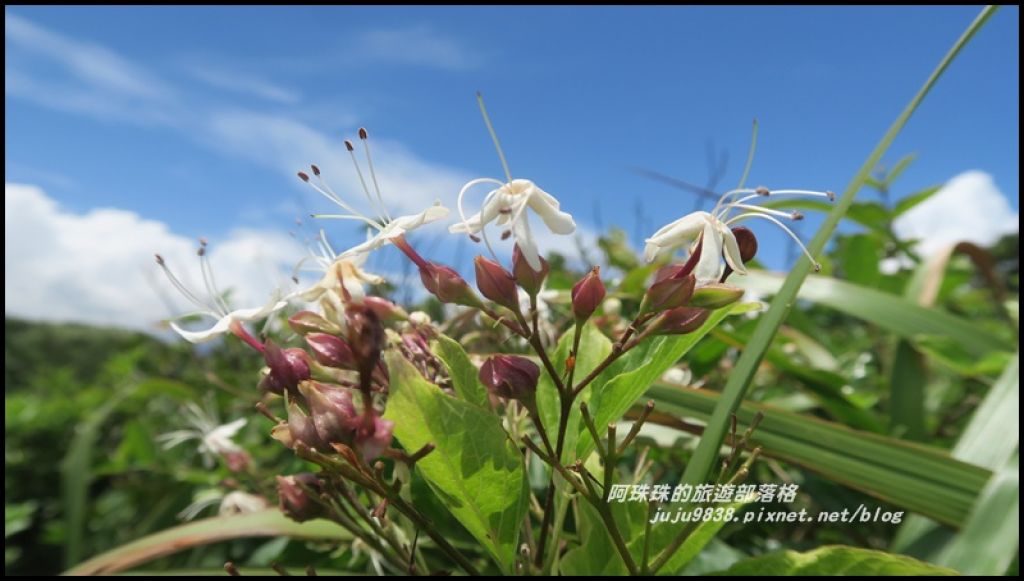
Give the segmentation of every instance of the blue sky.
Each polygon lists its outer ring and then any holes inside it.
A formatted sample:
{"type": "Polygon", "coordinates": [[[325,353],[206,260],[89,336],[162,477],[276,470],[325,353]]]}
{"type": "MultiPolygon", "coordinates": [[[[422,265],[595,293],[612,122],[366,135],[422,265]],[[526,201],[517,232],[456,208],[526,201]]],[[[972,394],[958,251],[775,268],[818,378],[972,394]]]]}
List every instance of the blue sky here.
{"type": "MultiPolygon", "coordinates": [[[[475,104],[474,92],[483,91],[515,175],[530,178],[556,196],[586,231],[617,224],[636,240],[695,207],[692,196],[642,177],[630,169],[639,166],[701,184],[708,180],[708,144],[729,157],[722,187],[734,186],[742,169],[754,117],[760,121],[760,136],[751,183],[841,191],[898,112],[977,13],[978,7],[904,8],[497,7],[477,8],[169,8],[13,8],[5,10],[5,183],[34,185],[61,219],[89,218],[102,208],[153,227],[161,236],[236,241],[240,232],[288,232],[297,217],[331,208],[293,176],[307,162],[319,163],[342,192],[357,194],[341,141],[362,125],[370,129],[387,198],[397,207],[412,211],[437,197],[450,206],[463,180],[502,173],[475,104]]],[[[899,182],[897,196],[944,182],[969,169],[987,173],[1015,213],[1019,205],[1019,9],[1003,8],[961,55],[891,149],[890,162],[914,152],[918,159],[899,182]]],[[[769,266],[785,267],[782,237],[765,232],[761,248],[769,266]]],[[[338,247],[355,243],[360,235],[351,226],[328,223],[338,247]]],[[[440,260],[451,261],[456,249],[444,246],[440,260]]],[[[392,268],[399,258],[388,256],[381,268],[392,268]]]]}

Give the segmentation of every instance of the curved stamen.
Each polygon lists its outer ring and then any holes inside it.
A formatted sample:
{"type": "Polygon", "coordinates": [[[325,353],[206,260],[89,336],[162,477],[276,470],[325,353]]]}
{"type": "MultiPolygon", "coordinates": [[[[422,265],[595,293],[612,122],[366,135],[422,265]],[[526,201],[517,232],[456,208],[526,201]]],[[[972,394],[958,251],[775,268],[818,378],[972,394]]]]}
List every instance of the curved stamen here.
{"type": "Polygon", "coordinates": [[[202,275],[207,292],[214,304],[222,309],[221,315],[226,315],[230,310],[217,286],[209,260],[206,250],[206,246],[204,242],[199,251],[202,275]]]}
{"type": "MultiPolygon", "coordinates": [[[[466,183],[460,191],[457,200],[457,207],[462,223],[468,225],[469,220],[467,219],[464,207],[464,198],[469,189],[479,184],[486,183],[490,183],[502,186],[506,185],[502,182],[493,178],[477,178],[466,183]]],[[[490,193],[492,194],[499,190],[494,190],[490,193]]]]}
{"type": "Polygon", "coordinates": [[[816,260],[799,238],[795,233],[779,220],[769,215],[755,212],[749,212],[739,215],[725,222],[727,226],[744,219],[757,217],[771,221],[782,229],[796,242],[803,252],[806,257],[811,261],[816,271],[820,271],[821,265],[816,260]]]}
{"type": "Polygon", "coordinates": [[[379,205],[379,209],[383,214],[387,221],[390,222],[391,218],[383,201],[378,180],[376,176],[368,141],[368,136],[366,130],[361,128],[359,134],[364,146],[365,153],[372,180],[379,205]]]}
{"type": "MultiPolygon", "coordinates": [[[[481,237],[492,259],[499,264],[501,263],[489,240],[486,230],[486,224],[482,224],[480,232],[482,236],[481,237]]],[[[488,193],[483,202],[482,207],[486,207],[489,202],[500,192],[499,188],[488,193]]]]}
{"type": "Polygon", "coordinates": [[[350,140],[345,140],[345,146],[350,155],[351,160],[360,182],[364,194],[371,206],[375,208],[379,219],[382,221],[388,220],[383,207],[383,203],[379,204],[373,200],[363,174],[354,153],[354,147],[350,140]]]}
{"type": "Polygon", "coordinates": [[[768,214],[782,218],[794,220],[802,218],[801,214],[793,212],[788,212],[760,206],[744,204],[734,202],[725,206],[722,210],[720,216],[720,220],[728,217],[730,210],[734,208],[738,208],[760,213],[768,214]]]}
{"type": "Polygon", "coordinates": [[[481,93],[477,91],[477,98],[479,107],[486,126],[494,144],[508,182],[511,183],[512,179],[509,167],[498,137],[488,113],[481,93]]]}
{"type": "Polygon", "coordinates": [[[740,188],[725,192],[719,199],[711,212],[712,215],[717,215],[722,205],[728,197],[735,196],[742,194],[754,194],[757,190],[748,188],[740,188]]]}
{"type": "Polygon", "coordinates": [[[204,311],[211,311],[210,306],[202,301],[177,278],[170,270],[161,256],[157,254],[157,263],[169,280],[174,288],[180,292],[185,298],[204,311]]]}
{"type": "MultiPolygon", "coordinates": [[[[770,192],[770,196],[785,195],[826,198],[830,201],[834,201],[835,195],[830,192],[822,192],[803,190],[779,190],[770,192]]],[[[766,196],[762,193],[754,193],[754,194],[746,196],[728,204],[731,205],[735,204],[738,205],[751,200],[762,199],[766,196]]],[[[719,214],[719,218],[724,220],[728,218],[729,210],[727,208],[719,214]]]]}

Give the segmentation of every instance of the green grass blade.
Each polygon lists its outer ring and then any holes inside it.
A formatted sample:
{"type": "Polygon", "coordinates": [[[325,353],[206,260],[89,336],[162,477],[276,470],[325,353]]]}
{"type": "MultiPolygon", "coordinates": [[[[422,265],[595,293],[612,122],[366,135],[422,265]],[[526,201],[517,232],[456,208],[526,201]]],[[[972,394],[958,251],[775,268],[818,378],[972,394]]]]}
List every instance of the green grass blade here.
{"type": "MultiPolygon", "coordinates": [[[[796,295],[799,299],[807,300],[832,308],[876,325],[901,337],[912,339],[923,335],[940,336],[955,340],[960,346],[975,356],[982,356],[998,350],[1013,352],[1013,343],[965,319],[934,308],[925,308],[911,300],[863,286],[824,276],[815,276],[806,280],[796,295]]],[[[783,296],[783,279],[780,275],[759,271],[750,271],[746,277],[736,277],[736,284],[761,293],[783,296]]]]}
{"type": "MultiPolygon", "coordinates": [[[[750,341],[733,370],[694,455],[683,476],[683,483],[698,485],[705,481],[714,466],[728,426],[730,415],[738,408],[759,365],[772,340],[796,299],[797,291],[812,269],[810,261],[803,257],[796,265],[758,325],[750,341]]],[[[987,5],[953,46],[891,126],[856,174],[808,246],[811,255],[819,255],[852,203],[857,193],[917,108],[955,58],[998,8],[987,5]]]]}
{"type": "MultiPolygon", "coordinates": [[[[758,411],[764,412],[764,418],[752,436],[752,445],[762,447],[765,455],[785,461],[910,511],[925,515],[955,527],[963,523],[991,474],[988,470],[949,457],[945,451],[877,434],[850,429],[842,425],[791,412],[763,404],[744,402],[736,411],[739,432],[743,431],[758,411]]],[[[722,395],[712,391],[655,385],[646,394],[656,401],[656,411],[674,416],[706,421],[721,402],[722,395]]]]}
{"type": "Polygon", "coordinates": [[[216,517],[195,521],[150,535],[97,556],[65,572],[66,575],[87,575],[114,574],[171,554],[197,546],[240,538],[285,536],[306,539],[348,541],[352,535],[337,524],[324,520],[316,520],[300,523],[287,518],[275,508],[238,516],[216,517]]]}

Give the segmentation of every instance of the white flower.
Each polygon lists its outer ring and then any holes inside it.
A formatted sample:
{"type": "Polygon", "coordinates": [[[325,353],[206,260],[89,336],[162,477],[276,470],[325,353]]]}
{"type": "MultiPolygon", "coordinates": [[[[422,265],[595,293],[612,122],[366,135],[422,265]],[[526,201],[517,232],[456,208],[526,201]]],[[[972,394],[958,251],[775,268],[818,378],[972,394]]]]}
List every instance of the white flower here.
{"type": "Polygon", "coordinates": [[[309,259],[317,263],[317,270],[325,273],[320,280],[306,289],[293,293],[289,298],[294,297],[307,302],[325,300],[338,310],[343,310],[342,303],[346,300],[341,291],[347,294],[347,300],[358,303],[365,297],[364,284],[374,285],[384,283],[384,278],[365,272],[362,268],[369,255],[365,253],[356,254],[350,258],[340,257],[329,243],[322,229],[317,242],[317,249],[311,252],[311,256],[304,259],[296,266],[296,274],[309,259]]]}
{"type": "Polygon", "coordinates": [[[804,217],[798,212],[785,212],[747,203],[771,195],[796,195],[834,199],[832,192],[817,192],[801,190],[788,190],[770,191],[766,188],[760,187],[755,189],[738,189],[725,193],[711,212],[701,211],[691,213],[661,228],[645,241],[645,258],[647,262],[652,262],[661,255],[668,253],[685,244],[701,243],[701,250],[694,272],[698,284],[707,284],[719,281],[722,271],[721,257],[738,274],[746,274],[739,246],[730,226],[740,221],[752,218],[765,219],[777,225],[793,238],[815,266],[819,268],[818,264],[799,239],[779,218],[799,220],[804,217]],[[730,219],[729,215],[734,208],[745,211],[730,219]],[[744,196],[727,203],[728,198],[744,196]]]}
{"type": "Polygon", "coordinates": [[[325,181],[318,166],[310,165],[316,181],[304,172],[298,172],[299,177],[328,199],[342,208],[347,213],[339,214],[316,214],[315,217],[324,218],[361,221],[369,225],[374,232],[365,242],[341,253],[340,258],[350,258],[367,253],[402,238],[406,233],[426,224],[439,220],[447,216],[450,211],[438,202],[419,213],[392,218],[384,204],[369,148],[367,131],[361,128],[359,132],[360,139],[363,143],[370,173],[376,196],[372,196],[354,153],[354,145],[346,139],[345,145],[351,156],[365,196],[378,215],[373,218],[355,209],[341,198],[325,181]]]}
{"type": "Polygon", "coordinates": [[[213,339],[227,332],[232,332],[247,340],[251,338],[241,324],[262,319],[287,306],[287,302],[281,299],[280,293],[275,292],[267,303],[260,307],[230,310],[216,284],[207,254],[205,241],[201,241],[198,252],[206,294],[205,298],[189,289],[171,272],[162,256],[156,254],[156,262],[176,289],[199,309],[175,318],[183,318],[197,315],[217,320],[212,327],[202,331],[190,331],[183,328],[174,321],[170,323],[171,328],[186,340],[193,343],[202,343],[213,339]]]}
{"type": "Polygon", "coordinates": [[[246,425],[247,419],[241,418],[226,424],[218,425],[218,421],[214,415],[205,411],[196,404],[191,402],[186,405],[186,412],[189,428],[160,435],[156,438],[163,442],[164,449],[169,449],[191,440],[199,441],[198,450],[203,457],[205,464],[209,467],[213,466],[214,460],[218,455],[227,459],[246,453],[243,449],[231,439],[246,425]]]}
{"type": "Polygon", "coordinates": [[[527,207],[536,213],[552,233],[563,235],[572,234],[577,227],[571,215],[561,210],[558,200],[527,179],[510,179],[506,182],[491,178],[479,178],[465,184],[459,194],[458,205],[462,222],[451,226],[449,232],[473,235],[483,232],[485,241],[490,245],[486,237],[485,226],[492,222],[500,226],[509,225],[512,237],[519,246],[528,264],[535,270],[540,271],[541,265],[537,245],[530,228],[527,207]],[[499,186],[485,196],[481,211],[469,218],[465,214],[463,207],[464,196],[470,188],[485,183],[499,186]]]}

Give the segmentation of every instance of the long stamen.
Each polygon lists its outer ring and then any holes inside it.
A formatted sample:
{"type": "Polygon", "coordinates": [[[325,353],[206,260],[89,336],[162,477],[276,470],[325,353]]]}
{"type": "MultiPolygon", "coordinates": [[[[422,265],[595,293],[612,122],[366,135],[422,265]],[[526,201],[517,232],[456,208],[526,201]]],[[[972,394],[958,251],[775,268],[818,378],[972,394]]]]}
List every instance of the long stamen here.
{"type": "Polygon", "coordinates": [[[498,137],[485,106],[483,97],[481,93],[477,91],[477,101],[486,126],[494,144],[501,162],[505,174],[508,182],[512,182],[512,179],[509,167],[498,137]]]}
{"type": "Polygon", "coordinates": [[[771,221],[783,230],[794,240],[814,266],[815,271],[820,271],[821,266],[794,232],[783,223],[774,217],[762,213],[752,212],[749,212],[739,215],[725,222],[726,225],[730,225],[747,218],[760,218],[771,221]]]}
{"type": "Polygon", "coordinates": [[[368,134],[365,128],[359,128],[359,136],[363,143],[369,169],[379,204],[379,209],[390,223],[391,217],[387,210],[382,198],[381,191],[376,175],[368,141],[368,134]]]}
{"type": "Polygon", "coordinates": [[[360,182],[364,194],[369,203],[376,209],[377,214],[381,221],[386,221],[387,218],[384,212],[373,199],[365,180],[363,173],[354,153],[355,148],[351,141],[345,140],[344,142],[346,149],[349,153],[352,163],[360,182]]]}
{"type": "MultiPolygon", "coordinates": [[[[492,183],[501,186],[505,185],[498,180],[491,178],[478,178],[466,183],[459,192],[457,199],[457,207],[462,223],[467,224],[468,228],[468,221],[464,207],[464,198],[469,189],[479,184],[486,183],[492,183]]],[[[482,208],[486,206],[486,202],[490,195],[485,199],[485,203],[482,208]]],[[[492,194],[499,190],[492,190],[492,194]]]]}
{"type": "Polygon", "coordinates": [[[202,240],[198,253],[200,260],[202,275],[207,292],[214,304],[220,307],[224,311],[220,314],[227,314],[230,310],[218,288],[216,283],[206,250],[206,241],[202,240]]]}
{"type": "MultiPolygon", "coordinates": [[[[737,205],[739,208],[745,202],[757,199],[762,199],[768,196],[789,195],[795,196],[825,198],[833,202],[835,198],[835,193],[829,191],[823,192],[803,190],[784,190],[770,191],[766,188],[758,188],[754,194],[743,197],[730,203],[729,205],[737,205]]],[[[728,219],[729,209],[728,207],[716,214],[721,220],[728,219]]]]}
{"type": "Polygon", "coordinates": [[[711,212],[712,215],[717,215],[725,200],[732,196],[735,196],[743,194],[752,194],[756,192],[756,190],[747,188],[741,188],[728,191],[721,196],[711,212]]]}
{"type": "MultiPolygon", "coordinates": [[[[493,248],[489,240],[486,229],[486,225],[482,225],[480,232],[481,233],[481,237],[485,245],[493,260],[501,265],[501,262],[493,248]]],[[[497,195],[500,190],[497,189],[490,192],[485,198],[482,207],[484,207],[497,195]]]]}
{"type": "Polygon", "coordinates": [[[170,270],[162,256],[157,253],[156,258],[157,263],[173,286],[187,299],[198,307],[205,313],[211,310],[210,306],[202,301],[179,280],[170,270]]]}
{"type": "Polygon", "coordinates": [[[803,214],[796,212],[788,212],[760,206],[744,204],[738,202],[734,202],[727,205],[723,208],[721,216],[726,217],[733,208],[738,208],[761,213],[772,215],[786,219],[799,220],[803,218],[803,214]]]}

